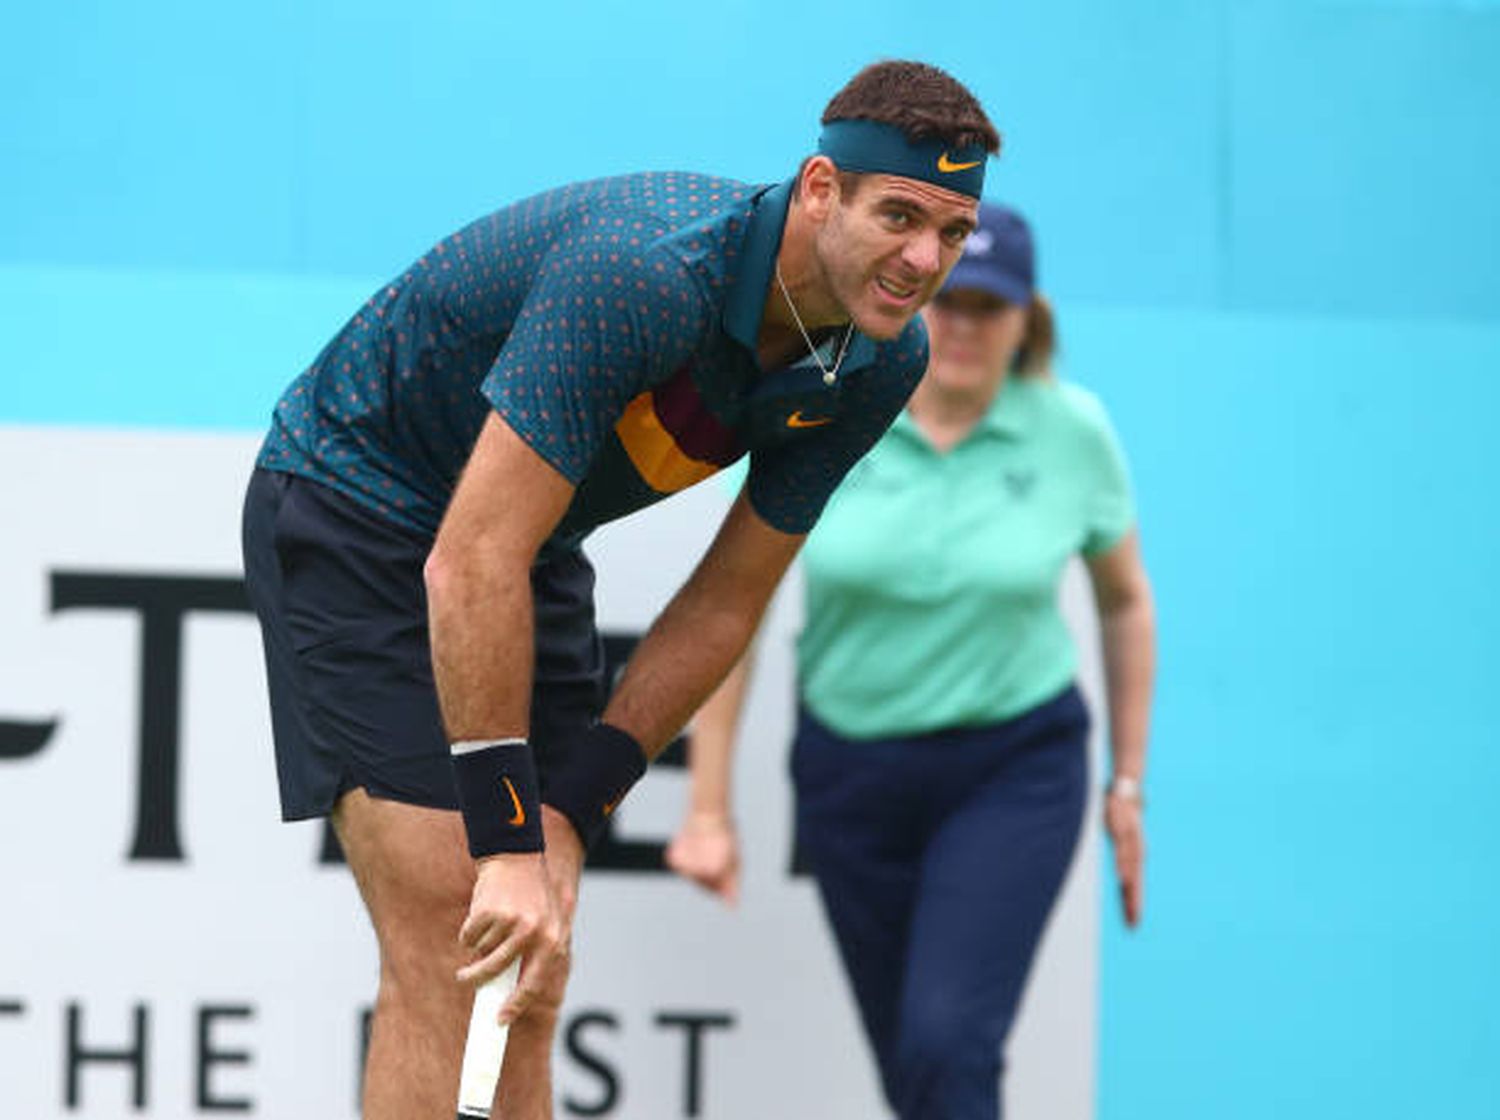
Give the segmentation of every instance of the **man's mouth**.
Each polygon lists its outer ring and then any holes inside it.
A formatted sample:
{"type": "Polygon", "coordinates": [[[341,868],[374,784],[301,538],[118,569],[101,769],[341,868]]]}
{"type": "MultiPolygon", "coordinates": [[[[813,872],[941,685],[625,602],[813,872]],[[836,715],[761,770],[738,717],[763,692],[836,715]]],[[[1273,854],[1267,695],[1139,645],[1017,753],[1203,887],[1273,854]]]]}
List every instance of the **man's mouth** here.
{"type": "Polygon", "coordinates": [[[903,303],[911,301],[918,293],[919,287],[915,285],[903,285],[884,276],[876,276],[876,285],[881,291],[895,301],[903,303]]]}

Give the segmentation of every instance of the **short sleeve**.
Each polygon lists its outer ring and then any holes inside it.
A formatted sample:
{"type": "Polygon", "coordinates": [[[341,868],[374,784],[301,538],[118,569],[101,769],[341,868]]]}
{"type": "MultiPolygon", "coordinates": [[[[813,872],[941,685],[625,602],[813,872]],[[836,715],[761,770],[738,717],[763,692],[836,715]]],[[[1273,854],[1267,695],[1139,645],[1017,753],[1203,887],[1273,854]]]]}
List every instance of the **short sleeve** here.
{"type": "Polygon", "coordinates": [[[749,498],[759,517],[780,531],[798,535],[810,532],[835,489],[854,465],[873,447],[898,415],[923,374],[927,360],[927,339],[918,319],[895,342],[878,348],[875,365],[851,375],[842,390],[846,395],[838,422],[804,438],[752,452],[749,479],[749,498]]]}
{"type": "Polygon", "coordinates": [[[677,258],[647,249],[606,264],[593,247],[555,248],[544,261],[511,330],[480,389],[494,408],[527,444],[574,485],[578,486],[630,400],[669,375],[696,347],[710,318],[702,291],[677,258]]]}
{"type": "Polygon", "coordinates": [[[1090,421],[1090,471],[1084,540],[1081,551],[1088,556],[1107,551],[1120,541],[1135,524],[1137,515],[1127,461],[1117,433],[1102,406],[1095,400],[1090,421]]]}

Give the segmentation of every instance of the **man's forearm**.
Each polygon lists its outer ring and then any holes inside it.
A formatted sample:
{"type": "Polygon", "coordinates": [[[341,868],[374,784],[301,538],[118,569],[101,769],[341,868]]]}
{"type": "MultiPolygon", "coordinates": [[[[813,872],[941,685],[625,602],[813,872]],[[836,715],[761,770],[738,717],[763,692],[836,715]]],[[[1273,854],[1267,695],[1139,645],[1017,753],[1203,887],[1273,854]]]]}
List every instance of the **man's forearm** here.
{"type": "Polygon", "coordinates": [[[528,737],[534,654],[532,593],[529,569],[518,560],[488,564],[482,555],[462,554],[450,557],[435,551],[427,566],[430,637],[435,678],[444,724],[451,741],[528,737]]]}
{"type": "Polygon", "coordinates": [[[652,759],[681,731],[681,729],[726,676],[745,651],[756,629],[765,602],[724,601],[711,591],[690,581],[670,603],[635,651],[603,718],[633,735],[652,759]]]}

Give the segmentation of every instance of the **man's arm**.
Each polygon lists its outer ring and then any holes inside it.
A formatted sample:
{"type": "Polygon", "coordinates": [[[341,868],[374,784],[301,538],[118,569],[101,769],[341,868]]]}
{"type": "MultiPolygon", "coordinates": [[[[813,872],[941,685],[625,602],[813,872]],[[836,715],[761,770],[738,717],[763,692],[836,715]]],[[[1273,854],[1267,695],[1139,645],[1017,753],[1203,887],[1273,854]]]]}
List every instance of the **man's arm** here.
{"type": "MultiPolygon", "coordinates": [[[[434,673],[445,727],[452,742],[528,737],[534,649],[530,568],[541,545],[566,510],[574,487],[530,448],[498,414],[491,413],[482,429],[440,528],[425,569],[434,673]]],[[[513,1020],[539,999],[545,1005],[560,997],[565,974],[572,898],[582,854],[567,823],[549,819],[544,810],[542,823],[550,853],[507,853],[481,858],[469,914],[458,936],[474,957],[458,978],[476,984],[498,975],[516,956],[523,959],[522,979],[503,1016],[513,1020]]]]}
{"type": "Polygon", "coordinates": [[[566,511],[574,488],[538,455],[493,411],[481,432],[446,513],[426,565],[431,647],[438,694],[446,730],[453,741],[528,736],[534,654],[530,569],[542,544],[566,511]]]}
{"type": "Polygon", "coordinates": [[[665,747],[729,672],[747,648],[773,592],[806,538],[774,529],[753,510],[745,490],[735,501],[717,536],[695,571],[661,614],[634,653],[605,712],[604,720],[631,734],[652,758],[665,747]]]}

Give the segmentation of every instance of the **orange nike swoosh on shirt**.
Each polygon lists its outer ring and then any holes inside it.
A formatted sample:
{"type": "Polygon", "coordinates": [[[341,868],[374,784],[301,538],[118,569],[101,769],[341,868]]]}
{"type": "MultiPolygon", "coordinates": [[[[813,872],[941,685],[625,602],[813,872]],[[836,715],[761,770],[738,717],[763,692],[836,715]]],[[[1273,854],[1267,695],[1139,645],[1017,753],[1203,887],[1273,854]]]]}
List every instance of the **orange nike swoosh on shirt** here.
{"type": "Polygon", "coordinates": [[[610,817],[623,799],[624,795],[622,792],[612,800],[605,803],[602,808],[602,815],[606,818],[610,817]]]}
{"type": "Polygon", "coordinates": [[[810,419],[804,418],[800,409],[787,417],[786,426],[795,429],[800,429],[818,427],[832,422],[833,417],[823,417],[810,419]]]}
{"type": "Polygon", "coordinates": [[[958,163],[951,161],[947,152],[943,152],[937,162],[937,167],[940,172],[947,173],[954,173],[978,166],[981,161],[958,163]]]}
{"type": "Polygon", "coordinates": [[[503,776],[502,781],[513,803],[515,812],[508,823],[513,827],[522,827],[526,821],[526,814],[515,789],[509,778],[503,776]]]}

